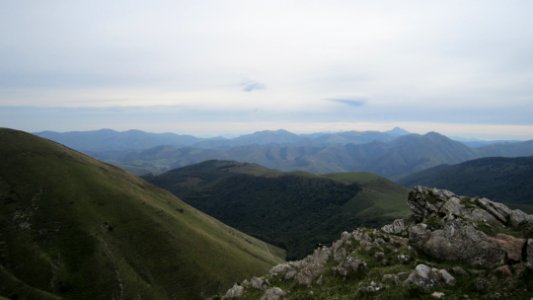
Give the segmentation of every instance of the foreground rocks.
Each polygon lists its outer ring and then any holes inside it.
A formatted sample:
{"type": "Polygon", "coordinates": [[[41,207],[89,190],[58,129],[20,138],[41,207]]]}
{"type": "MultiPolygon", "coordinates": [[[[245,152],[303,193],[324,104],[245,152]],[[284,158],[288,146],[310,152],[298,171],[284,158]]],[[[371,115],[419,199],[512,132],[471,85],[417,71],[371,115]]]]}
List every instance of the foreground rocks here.
{"type": "Polygon", "coordinates": [[[519,210],[513,210],[500,203],[493,202],[484,198],[472,198],[459,196],[449,191],[417,187],[409,193],[408,204],[413,214],[408,218],[396,220],[380,230],[362,228],[342,233],[341,238],[328,247],[320,247],[303,260],[288,262],[273,267],[267,275],[250,279],[234,286],[225,294],[224,298],[262,299],[319,298],[323,299],[364,298],[389,299],[408,299],[414,297],[445,299],[529,299],[533,294],[528,288],[528,281],[533,280],[533,242],[532,235],[533,217],[519,210]]]}
{"type": "Polygon", "coordinates": [[[533,216],[526,214],[519,210],[512,210],[500,203],[493,202],[485,198],[473,199],[458,196],[449,191],[416,187],[409,195],[408,203],[413,213],[405,230],[409,237],[410,244],[418,250],[434,258],[465,263],[473,267],[488,268],[495,268],[505,264],[526,263],[533,259],[528,255],[527,240],[522,236],[527,236],[528,232],[522,231],[533,224],[533,216]],[[508,233],[513,233],[519,237],[513,236],[508,233]]]}

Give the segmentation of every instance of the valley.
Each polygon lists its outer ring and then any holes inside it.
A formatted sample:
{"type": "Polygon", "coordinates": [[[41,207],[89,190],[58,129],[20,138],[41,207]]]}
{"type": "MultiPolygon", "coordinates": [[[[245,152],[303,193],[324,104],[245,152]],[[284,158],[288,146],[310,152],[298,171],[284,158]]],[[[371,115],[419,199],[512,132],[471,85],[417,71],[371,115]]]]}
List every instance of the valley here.
{"type": "Polygon", "coordinates": [[[301,258],[311,252],[319,244],[329,244],[346,228],[352,228],[360,226],[379,226],[409,213],[405,200],[408,190],[381,177],[366,173],[352,173],[330,174],[320,176],[302,172],[281,172],[265,168],[257,165],[232,161],[207,161],[201,163],[169,171],[157,176],[146,176],[146,180],[173,193],[191,205],[246,233],[286,249],[288,259],[301,258]]]}

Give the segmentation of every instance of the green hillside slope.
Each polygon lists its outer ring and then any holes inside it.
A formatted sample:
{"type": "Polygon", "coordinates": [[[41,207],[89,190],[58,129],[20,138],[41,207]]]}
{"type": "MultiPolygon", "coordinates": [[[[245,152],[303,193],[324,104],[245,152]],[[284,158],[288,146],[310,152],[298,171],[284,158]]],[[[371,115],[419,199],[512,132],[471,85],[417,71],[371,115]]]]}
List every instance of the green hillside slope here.
{"type": "Polygon", "coordinates": [[[408,186],[422,185],[450,189],[466,195],[477,195],[486,197],[515,206],[533,213],[533,157],[504,158],[500,157],[492,157],[473,160],[454,165],[443,165],[416,173],[400,181],[403,185],[408,186]]]}
{"type": "Polygon", "coordinates": [[[265,271],[274,264],[281,261],[282,251],[229,227],[189,206],[171,194],[117,168],[97,161],[60,145],[19,131],[0,129],[0,283],[0,296],[13,299],[197,299],[227,287],[236,280],[265,271]]]}
{"type": "Polygon", "coordinates": [[[318,176],[302,172],[285,173],[264,168],[258,165],[228,161],[207,161],[202,163],[170,171],[161,175],[147,178],[151,182],[174,193],[195,207],[246,233],[287,249],[289,259],[302,257],[312,251],[317,244],[331,242],[338,234],[346,229],[361,225],[375,226],[384,224],[394,218],[407,214],[407,206],[405,202],[407,191],[401,187],[381,177],[366,174],[332,175],[318,176]],[[356,176],[365,176],[364,180],[356,176]]]}

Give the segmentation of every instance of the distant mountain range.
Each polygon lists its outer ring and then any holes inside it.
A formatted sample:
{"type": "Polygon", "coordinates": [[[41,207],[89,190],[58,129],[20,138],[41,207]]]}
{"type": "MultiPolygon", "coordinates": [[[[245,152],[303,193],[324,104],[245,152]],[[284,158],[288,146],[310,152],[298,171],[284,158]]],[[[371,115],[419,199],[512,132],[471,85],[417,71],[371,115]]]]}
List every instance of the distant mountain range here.
{"type": "Polygon", "coordinates": [[[406,215],[408,210],[405,200],[407,196],[407,190],[381,177],[366,173],[342,173],[319,176],[301,172],[285,173],[265,168],[255,164],[241,163],[233,161],[208,161],[173,170],[157,176],[144,177],[154,184],[170,191],[191,205],[246,233],[286,249],[288,259],[300,258],[308,254],[319,244],[330,244],[344,229],[359,226],[380,226],[395,219],[406,215]]]}
{"type": "Polygon", "coordinates": [[[240,232],[197,210],[171,194],[121,170],[55,143],[23,132],[0,128],[0,251],[0,299],[202,299],[228,288],[236,281],[265,272],[273,265],[283,261],[284,251],[240,232]]]}
{"type": "Polygon", "coordinates": [[[190,135],[180,135],[172,133],[150,133],[138,130],[131,130],[120,132],[109,129],[102,129],[94,131],[77,131],[61,133],[52,131],[46,131],[35,133],[35,135],[49,139],[70,147],[79,151],[90,152],[136,150],[146,149],[162,145],[183,146],[192,145],[202,140],[190,135]]]}
{"type": "Polygon", "coordinates": [[[189,135],[183,135],[171,133],[151,133],[138,130],[130,130],[121,132],[109,129],[104,129],[93,131],[75,131],[62,133],[51,131],[36,132],[35,135],[50,139],[82,152],[95,152],[137,150],[147,149],[158,146],[191,146],[197,148],[209,148],[232,147],[247,145],[286,144],[346,144],[353,143],[357,144],[380,140],[387,141],[399,136],[409,134],[409,132],[397,127],[391,130],[383,132],[373,131],[351,131],[332,133],[295,134],[285,130],[265,130],[228,139],[220,137],[210,138],[200,138],[189,135]]]}
{"type": "Polygon", "coordinates": [[[509,203],[532,212],[533,204],[533,156],[527,157],[510,158],[494,157],[473,160],[453,165],[442,165],[425,170],[411,175],[399,181],[406,186],[411,187],[417,185],[422,185],[453,190],[466,195],[477,195],[487,197],[502,202],[509,203]]]}
{"type": "Polygon", "coordinates": [[[67,145],[97,158],[119,166],[136,174],[161,173],[176,168],[212,159],[237,161],[255,163],[271,168],[284,171],[300,170],[315,173],[321,173],[363,171],[375,173],[393,180],[398,180],[413,173],[442,164],[454,164],[477,158],[495,156],[512,157],[533,155],[533,141],[519,142],[497,142],[483,146],[471,147],[434,132],[423,135],[411,134],[399,128],[383,132],[368,131],[364,132],[353,131],[336,133],[294,134],[284,130],[258,132],[231,139],[200,139],[189,136],[178,136],[170,134],[166,140],[167,135],[155,135],[145,141],[140,137],[152,134],[135,131],[116,133],[119,142],[114,141],[110,132],[104,131],[105,138],[84,139],[82,135],[99,135],[95,132],[54,134],[48,132],[39,134],[67,145]],[[167,142],[154,147],[147,146],[167,142]],[[129,148],[129,142],[136,145],[129,148]]]}

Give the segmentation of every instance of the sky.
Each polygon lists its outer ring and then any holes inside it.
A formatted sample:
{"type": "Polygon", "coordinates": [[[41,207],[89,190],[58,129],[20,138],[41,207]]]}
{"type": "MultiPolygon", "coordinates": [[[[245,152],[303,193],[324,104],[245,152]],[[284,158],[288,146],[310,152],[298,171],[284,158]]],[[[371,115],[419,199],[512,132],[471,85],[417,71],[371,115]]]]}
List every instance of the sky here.
{"type": "Polygon", "coordinates": [[[109,128],[123,130],[135,128],[148,131],[185,133],[203,136],[229,135],[281,128],[296,132],[360,130],[385,130],[398,126],[413,132],[437,131],[447,135],[487,139],[533,139],[533,1],[452,0],[444,1],[271,0],[267,1],[243,0],[151,0],[78,1],[60,0],[0,0],[0,126],[30,131],[54,130],[63,131],[109,128]]]}

